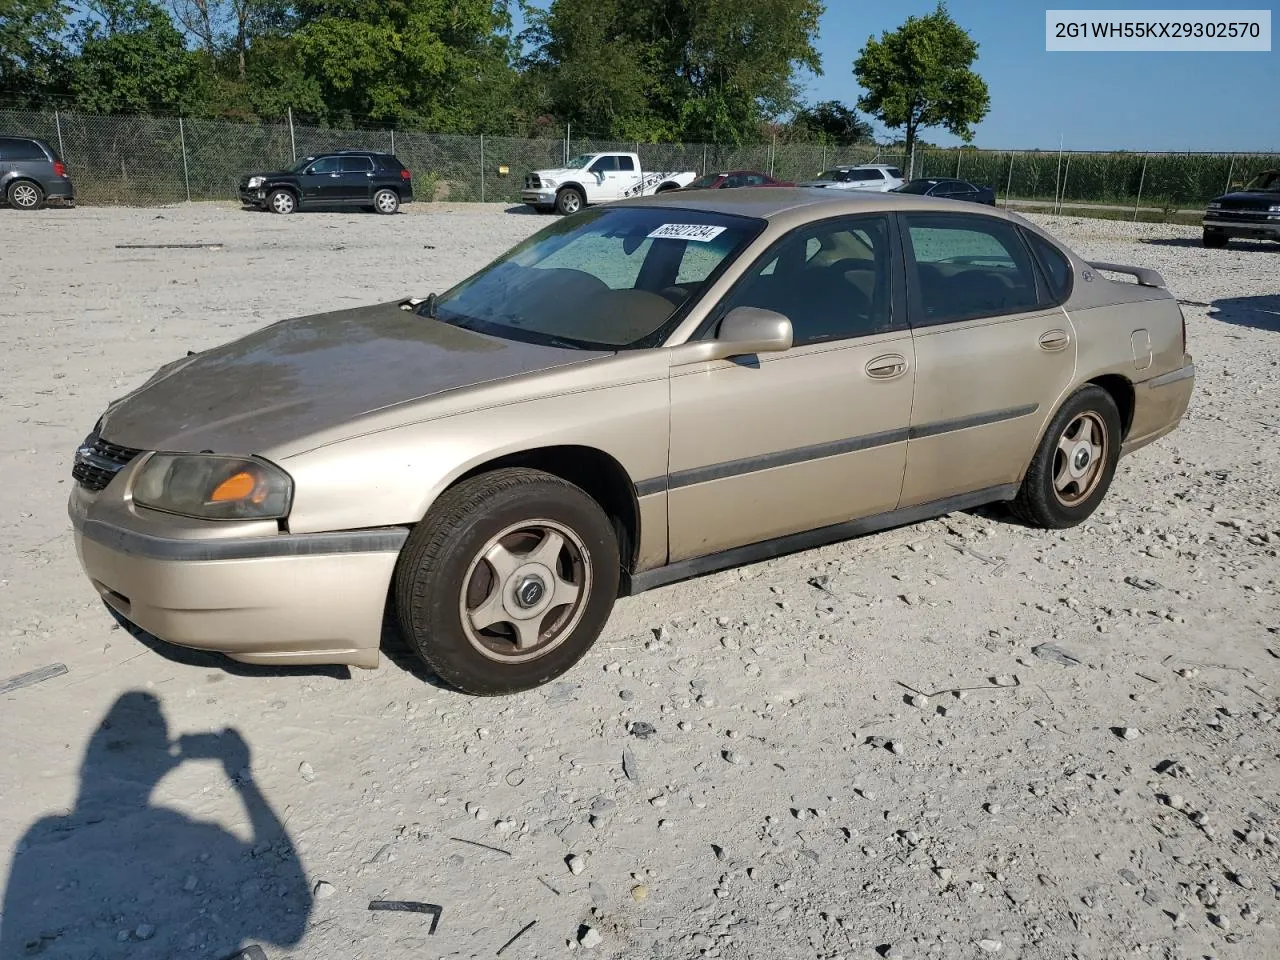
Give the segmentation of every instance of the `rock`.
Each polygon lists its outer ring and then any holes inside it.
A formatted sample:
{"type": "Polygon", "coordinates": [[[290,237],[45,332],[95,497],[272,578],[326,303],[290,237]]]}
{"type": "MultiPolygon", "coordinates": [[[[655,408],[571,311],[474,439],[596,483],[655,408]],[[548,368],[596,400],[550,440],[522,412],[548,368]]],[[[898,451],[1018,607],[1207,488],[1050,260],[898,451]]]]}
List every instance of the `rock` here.
{"type": "Polygon", "coordinates": [[[977,946],[985,952],[994,953],[1001,951],[1003,946],[1001,941],[984,938],[978,941],[977,946]]]}
{"type": "Polygon", "coordinates": [[[1129,727],[1113,727],[1112,732],[1119,738],[1127,741],[1136,739],[1140,736],[1140,732],[1137,728],[1129,727]]]}
{"type": "Polygon", "coordinates": [[[198,887],[198,878],[193,874],[189,874],[186,878],[183,885],[183,890],[187,892],[192,892],[198,887]]]}
{"type": "Polygon", "coordinates": [[[1014,675],[998,675],[990,679],[993,685],[1000,687],[1011,687],[1019,685],[1019,679],[1014,675]]]}
{"type": "Polygon", "coordinates": [[[927,707],[929,703],[929,698],[926,696],[917,694],[909,696],[909,697],[907,702],[912,706],[919,709],[923,709],[927,707]]]}
{"type": "Polygon", "coordinates": [[[623,771],[627,778],[633,782],[639,782],[639,775],[638,766],[634,755],[630,749],[623,749],[622,760],[623,771]]]}
{"type": "Polygon", "coordinates": [[[573,875],[578,875],[582,874],[586,867],[586,862],[584,858],[576,854],[572,854],[567,857],[565,861],[570,871],[573,875]]]}
{"type": "Polygon", "coordinates": [[[151,939],[154,935],[156,929],[153,924],[143,923],[137,926],[133,933],[134,938],[140,941],[145,941],[151,939]]]}
{"type": "Polygon", "coordinates": [[[649,889],[647,885],[643,884],[638,884],[632,888],[631,895],[636,902],[643,902],[648,899],[649,893],[649,889]]]}
{"type": "Polygon", "coordinates": [[[1225,931],[1230,928],[1230,922],[1228,918],[1220,914],[1210,913],[1209,918],[1210,922],[1215,926],[1225,931]]]}
{"type": "Polygon", "coordinates": [[[1068,667],[1073,667],[1085,663],[1082,657],[1053,643],[1042,643],[1032,648],[1032,654],[1040,659],[1059,664],[1068,667]]]}
{"type": "Polygon", "coordinates": [[[953,874],[951,869],[943,867],[939,867],[934,870],[936,875],[942,882],[947,883],[951,881],[953,874]]]}
{"type": "Polygon", "coordinates": [[[725,749],[721,754],[724,760],[729,763],[734,765],[738,765],[742,763],[742,756],[733,750],[725,749]]]}
{"type": "Polygon", "coordinates": [[[1181,811],[1186,807],[1186,801],[1180,794],[1174,794],[1166,797],[1166,804],[1172,809],[1181,811]]]}
{"type": "Polygon", "coordinates": [[[656,728],[651,724],[644,721],[633,721],[629,727],[629,733],[634,736],[640,739],[646,739],[656,733],[656,728]]]}
{"type": "Polygon", "coordinates": [[[584,926],[579,936],[578,941],[584,948],[591,949],[597,947],[603,941],[603,937],[598,930],[590,926],[584,926]]]}
{"type": "Polygon", "coordinates": [[[313,895],[318,900],[325,900],[330,898],[337,892],[332,884],[323,880],[315,882],[313,889],[313,895]]]}
{"type": "Polygon", "coordinates": [[[889,742],[888,747],[889,751],[896,755],[902,755],[904,752],[904,746],[898,741],[894,740],[889,742]]]}
{"type": "Polygon", "coordinates": [[[314,781],[316,776],[313,767],[309,762],[304,760],[299,765],[298,770],[299,774],[304,781],[309,783],[314,781]]]}

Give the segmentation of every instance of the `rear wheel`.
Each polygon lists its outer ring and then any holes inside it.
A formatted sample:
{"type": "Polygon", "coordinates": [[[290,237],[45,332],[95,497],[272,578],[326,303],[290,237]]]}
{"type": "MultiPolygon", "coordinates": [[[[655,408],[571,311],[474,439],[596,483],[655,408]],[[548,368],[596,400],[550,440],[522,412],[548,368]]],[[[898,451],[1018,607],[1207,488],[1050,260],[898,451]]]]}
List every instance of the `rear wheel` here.
{"type": "Polygon", "coordinates": [[[398,211],[400,204],[400,198],[394,190],[384,188],[377,191],[373,197],[373,205],[376,212],[386,215],[394,214],[398,211]]]}
{"type": "Polygon", "coordinates": [[[588,651],[607,621],[618,589],[619,551],[613,528],[598,504],[577,486],[542,471],[521,468],[499,470],[464,481],[447,491],[412,533],[398,561],[395,577],[395,606],[401,629],[411,647],[441,679],[474,696],[505,694],[537,687],[567,671],[588,651]]]}
{"type": "Polygon", "coordinates": [[[1227,246],[1228,242],[1228,237],[1223,232],[1206,228],[1203,232],[1202,238],[1203,246],[1210,248],[1222,248],[1227,246]]]}
{"type": "Polygon", "coordinates": [[[556,208],[562,215],[571,215],[580,211],[585,206],[585,198],[582,192],[574,187],[566,187],[559,191],[556,198],[556,208]]]}
{"type": "Polygon", "coordinates": [[[1027,523],[1050,529],[1061,529],[1077,525],[1091,515],[1107,492],[1119,458],[1122,428],[1117,404],[1107,391],[1095,385],[1089,385],[1076,392],[1062,406],[1049,425],[1012,504],[1013,512],[1027,523]]]}
{"type": "Polygon", "coordinates": [[[18,210],[37,210],[44,201],[44,193],[38,184],[27,180],[19,180],[11,184],[7,192],[7,199],[10,206],[18,210]]]}
{"type": "Polygon", "coordinates": [[[274,213],[283,215],[292,214],[297,208],[297,199],[291,191],[282,189],[276,189],[267,197],[267,208],[274,213]]]}

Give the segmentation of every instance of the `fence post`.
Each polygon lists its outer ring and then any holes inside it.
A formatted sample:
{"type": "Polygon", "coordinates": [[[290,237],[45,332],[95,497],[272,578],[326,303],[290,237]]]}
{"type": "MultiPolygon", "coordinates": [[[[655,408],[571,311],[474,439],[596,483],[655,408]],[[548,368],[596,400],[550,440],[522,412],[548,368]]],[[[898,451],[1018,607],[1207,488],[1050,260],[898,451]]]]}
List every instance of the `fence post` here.
{"type": "Polygon", "coordinates": [[[1059,151],[1057,168],[1055,180],[1055,200],[1053,209],[1056,213],[1056,209],[1060,193],[1061,185],[1063,151],[1060,143],[1060,151],[1059,151]]]}
{"type": "Polygon", "coordinates": [[[288,109],[288,120],[291,144],[291,152],[293,161],[296,162],[297,158],[296,144],[291,106],[288,109]]]}
{"type": "Polygon", "coordinates": [[[564,165],[567,166],[570,156],[570,142],[571,124],[566,122],[564,154],[564,165]]]}
{"type": "Polygon", "coordinates": [[[1228,174],[1224,189],[1224,193],[1229,192],[1231,188],[1231,181],[1234,168],[1234,155],[1231,155],[1228,174]]]}
{"type": "Polygon", "coordinates": [[[65,161],[65,150],[60,122],[60,112],[55,108],[55,124],[59,147],[59,154],[65,161]]]}
{"type": "Polygon", "coordinates": [[[1140,176],[1140,180],[1134,214],[1133,221],[1137,221],[1145,178],[1148,157],[1144,153],[1144,160],[1140,176]]]}
{"type": "Polygon", "coordinates": [[[703,154],[702,167],[700,171],[700,175],[706,175],[708,171],[707,166],[707,153],[708,147],[706,143],[703,144],[703,154]]]}
{"type": "Polygon", "coordinates": [[[961,162],[963,154],[962,148],[957,148],[957,161],[956,166],[955,179],[959,179],[960,176],[961,162]]]}
{"type": "Polygon", "coordinates": [[[770,143],[769,164],[769,169],[768,173],[772,177],[774,173],[776,148],[776,135],[775,133],[770,143]]]}
{"type": "Polygon", "coordinates": [[[1071,156],[1069,153],[1066,157],[1066,167],[1062,172],[1062,195],[1057,202],[1057,211],[1060,215],[1062,211],[1062,206],[1066,201],[1066,182],[1071,174],[1071,156]]]}
{"type": "Polygon", "coordinates": [[[1004,197],[1004,207],[1008,209],[1011,192],[1011,186],[1014,161],[1016,154],[1011,153],[1006,185],[1006,189],[1004,197]]]}
{"type": "Polygon", "coordinates": [[[827,146],[824,140],[822,144],[822,157],[820,173],[825,172],[827,167],[827,146]]]}
{"type": "Polygon", "coordinates": [[[479,137],[480,176],[480,201],[485,203],[485,170],[484,147],[484,136],[482,132],[479,137]]]}
{"type": "Polygon", "coordinates": [[[179,117],[180,142],[181,146],[185,189],[187,202],[191,203],[191,193],[189,177],[188,157],[185,142],[185,136],[184,119],[179,117]]]}
{"type": "Polygon", "coordinates": [[[907,180],[915,179],[915,165],[916,145],[913,140],[909,154],[909,167],[907,180]]]}
{"type": "Polygon", "coordinates": [[[395,133],[394,129],[390,129],[390,138],[391,152],[394,156],[396,150],[395,145],[395,133]]]}

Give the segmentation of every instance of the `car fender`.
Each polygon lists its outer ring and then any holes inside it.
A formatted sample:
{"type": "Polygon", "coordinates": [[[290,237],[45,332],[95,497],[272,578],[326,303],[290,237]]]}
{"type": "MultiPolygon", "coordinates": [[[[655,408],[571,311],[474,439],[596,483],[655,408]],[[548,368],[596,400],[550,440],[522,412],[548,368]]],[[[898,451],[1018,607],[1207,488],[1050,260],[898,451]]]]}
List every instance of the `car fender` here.
{"type": "Polygon", "coordinates": [[[576,188],[586,199],[587,191],[583,184],[575,180],[560,183],[556,186],[555,191],[557,195],[562,191],[568,188],[576,188]]]}

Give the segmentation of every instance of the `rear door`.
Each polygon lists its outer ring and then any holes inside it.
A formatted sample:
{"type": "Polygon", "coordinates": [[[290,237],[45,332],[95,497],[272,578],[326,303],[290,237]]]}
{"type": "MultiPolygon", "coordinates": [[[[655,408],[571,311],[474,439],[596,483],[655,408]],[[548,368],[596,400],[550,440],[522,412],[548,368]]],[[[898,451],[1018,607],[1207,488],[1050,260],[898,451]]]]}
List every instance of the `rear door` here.
{"type": "Polygon", "coordinates": [[[886,186],[882,172],[876,168],[858,168],[851,172],[851,185],[854,189],[880,191],[886,186]]]}
{"type": "Polygon", "coordinates": [[[671,370],[671,429],[668,487],[670,561],[677,561],[893,510],[900,496],[915,371],[910,331],[905,327],[898,247],[887,215],[837,218],[796,228],[761,256],[720,304],[718,316],[737,306],[762,306],[790,317],[795,343],[789,351],[678,366],[671,370]]]}
{"type": "Polygon", "coordinates": [[[372,158],[368,156],[353,155],[341,157],[339,167],[338,192],[334,194],[334,199],[354,203],[370,202],[373,190],[374,166],[372,158]]]}
{"type": "Polygon", "coordinates": [[[917,371],[902,500],[903,507],[1018,482],[1029,463],[1042,428],[1074,380],[1076,361],[1076,333],[1069,317],[1046,286],[1018,230],[1008,221],[979,214],[914,213],[900,215],[917,371]]]}

